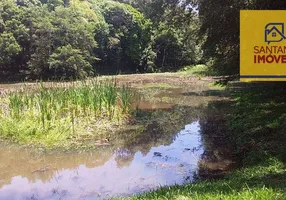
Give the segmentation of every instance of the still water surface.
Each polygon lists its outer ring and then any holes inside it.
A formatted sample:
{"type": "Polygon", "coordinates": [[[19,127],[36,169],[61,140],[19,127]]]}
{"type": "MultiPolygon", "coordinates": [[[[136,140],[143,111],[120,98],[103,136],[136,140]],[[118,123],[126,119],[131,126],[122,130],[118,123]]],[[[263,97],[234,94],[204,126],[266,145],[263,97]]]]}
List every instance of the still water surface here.
{"type": "Polygon", "coordinates": [[[43,155],[39,155],[35,152],[17,148],[7,147],[2,148],[0,152],[0,160],[5,162],[0,163],[0,199],[6,200],[39,199],[101,199],[119,196],[127,196],[138,193],[157,188],[164,185],[180,184],[191,181],[195,172],[197,171],[197,165],[201,155],[204,151],[201,141],[199,121],[186,125],[184,129],[177,133],[170,145],[163,145],[152,147],[148,153],[144,154],[139,151],[134,155],[130,155],[127,149],[104,147],[91,152],[62,154],[43,155]]]}

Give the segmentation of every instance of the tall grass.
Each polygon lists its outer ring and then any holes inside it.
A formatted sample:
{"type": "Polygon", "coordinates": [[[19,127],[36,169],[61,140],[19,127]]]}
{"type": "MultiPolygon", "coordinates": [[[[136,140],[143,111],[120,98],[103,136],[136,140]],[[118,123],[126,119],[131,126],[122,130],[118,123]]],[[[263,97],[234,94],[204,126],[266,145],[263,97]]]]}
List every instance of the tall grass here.
{"type": "MultiPolygon", "coordinates": [[[[131,108],[131,106],[130,101],[131,103],[134,97],[134,95],[132,95],[132,93],[131,88],[127,85],[122,85],[122,86],[119,91],[119,94],[121,102],[122,111],[123,113],[127,113],[130,112],[131,108]]],[[[138,100],[137,98],[136,100],[138,100]]]]}
{"type": "MultiPolygon", "coordinates": [[[[106,119],[112,121],[116,116],[116,119],[125,117],[131,113],[131,103],[134,96],[134,93],[127,84],[120,87],[116,85],[116,81],[113,79],[104,81],[94,80],[77,82],[63,87],[45,87],[42,83],[38,84],[28,92],[16,92],[8,95],[8,100],[9,108],[8,112],[0,112],[1,113],[7,113],[0,116],[1,120],[8,119],[16,123],[20,121],[24,121],[28,118],[33,122],[33,126],[37,129],[36,133],[48,136],[49,132],[54,129],[56,125],[63,126],[62,131],[60,127],[56,127],[63,132],[65,128],[65,132],[60,134],[71,135],[75,135],[78,126],[82,126],[84,120],[86,126],[93,123],[97,120],[102,119],[106,119]],[[60,125],[59,123],[65,123],[60,125]]],[[[9,132],[10,130],[0,125],[0,135],[3,131],[9,132]]]]}

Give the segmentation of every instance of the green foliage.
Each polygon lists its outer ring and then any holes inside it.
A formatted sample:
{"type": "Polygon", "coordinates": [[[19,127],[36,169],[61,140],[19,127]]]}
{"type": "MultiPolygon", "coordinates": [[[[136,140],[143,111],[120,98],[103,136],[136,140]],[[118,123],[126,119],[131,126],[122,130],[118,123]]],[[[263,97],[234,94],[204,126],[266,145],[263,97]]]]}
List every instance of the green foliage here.
{"type": "Polygon", "coordinates": [[[160,67],[161,71],[172,71],[177,70],[181,65],[182,67],[182,62],[184,61],[183,54],[183,43],[182,38],[184,38],[180,35],[179,31],[172,29],[167,29],[164,27],[162,27],[161,30],[158,30],[158,34],[155,36],[154,41],[154,48],[157,53],[157,56],[155,61],[155,65],[159,67],[160,67]]]}
{"type": "Polygon", "coordinates": [[[51,86],[51,88],[44,87],[44,85],[40,84],[32,88],[27,88],[2,98],[1,100],[4,104],[0,107],[0,137],[5,137],[16,142],[24,144],[42,145],[48,147],[62,146],[60,144],[70,145],[77,140],[87,137],[97,137],[97,133],[106,129],[102,123],[107,122],[113,125],[115,120],[124,121],[124,118],[128,118],[132,110],[130,106],[134,96],[134,92],[127,85],[123,85],[122,88],[116,86],[115,80],[107,80],[103,81],[93,80],[88,81],[70,84],[67,88],[59,87],[59,85],[51,86]],[[91,130],[96,129],[96,133],[91,130]],[[100,125],[95,125],[100,122],[100,125]]]}
{"type": "Polygon", "coordinates": [[[1,34],[0,35],[0,69],[8,65],[13,62],[13,58],[14,60],[19,53],[20,53],[21,49],[20,45],[17,42],[12,33],[9,33],[5,32],[1,34]]]}
{"type": "Polygon", "coordinates": [[[39,7],[35,8],[27,9],[31,12],[28,20],[32,23],[31,27],[35,30],[32,35],[32,39],[30,41],[30,57],[31,57],[27,64],[33,75],[39,76],[44,78],[49,72],[48,60],[51,53],[54,47],[55,30],[52,23],[53,21],[51,13],[48,11],[47,7],[39,7]]]}
{"type": "Polygon", "coordinates": [[[16,1],[10,0],[2,0],[0,4],[0,32],[2,39],[2,44],[6,43],[1,52],[0,75],[6,78],[19,79],[19,77],[29,79],[51,79],[60,77],[65,78],[81,77],[93,75],[95,71],[100,74],[137,73],[164,71],[174,71],[185,65],[200,62],[200,46],[195,42],[197,35],[194,31],[199,25],[197,15],[190,9],[185,9],[185,5],[166,0],[162,1],[131,1],[126,4],[108,0],[20,0],[16,1]],[[59,57],[65,46],[77,51],[72,51],[74,55],[80,61],[75,65],[81,65],[79,74],[70,71],[74,66],[74,62],[63,62],[59,57]],[[143,12],[137,11],[134,6],[143,12]],[[153,7],[148,8],[149,4],[153,7]]]}
{"type": "Polygon", "coordinates": [[[35,34],[33,36],[33,45],[31,59],[29,63],[29,67],[33,75],[39,76],[43,78],[57,77],[65,78],[82,77],[93,74],[94,69],[92,66],[96,57],[93,52],[97,45],[96,41],[94,39],[93,33],[97,19],[95,14],[88,15],[85,11],[86,7],[79,2],[78,8],[72,8],[56,7],[54,12],[50,12],[46,7],[41,8],[37,11],[33,10],[31,19],[34,21],[35,34]]]}
{"type": "Polygon", "coordinates": [[[21,18],[22,12],[12,1],[8,0],[0,1],[0,72],[12,70],[18,72],[19,68],[16,67],[21,59],[21,53],[23,49],[21,45],[25,38],[26,30],[21,23],[21,18]]]}
{"type": "Polygon", "coordinates": [[[103,59],[99,63],[100,67],[100,72],[107,73],[136,72],[144,72],[145,70],[146,57],[144,57],[147,48],[150,43],[151,38],[150,21],[145,19],[143,15],[135,9],[128,5],[121,4],[117,2],[107,1],[101,5],[102,13],[106,22],[108,25],[105,31],[101,31],[96,37],[102,47],[99,51],[100,54],[103,55],[103,59]]]}
{"type": "Polygon", "coordinates": [[[180,73],[188,75],[198,75],[207,76],[214,75],[211,73],[211,69],[207,66],[202,64],[198,65],[192,66],[186,66],[180,70],[179,71],[180,73]]]}
{"type": "Polygon", "coordinates": [[[201,41],[198,40],[198,31],[200,24],[197,12],[194,12],[189,1],[183,1],[183,2],[167,0],[122,0],[121,2],[128,3],[143,12],[143,14],[152,21],[153,32],[152,39],[150,46],[146,52],[147,61],[146,66],[146,71],[176,71],[186,65],[195,64],[200,63],[202,56],[201,45],[201,41]]]}
{"type": "Polygon", "coordinates": [[[89,75],[92,71],[92,67],[90,63],[83,57],[82,52],[78,49],[73,49],[71,45],[67,45],[67,46],[60,47],[56,49],[55,53],[53,53],[50,57],[48,61],[49,66],[49,70],[54,74],[54,77],[63,78],[65,79],[70,77],[77,78],[83,78],[89,75]]]}
{"type": "Polygon", "coordinates": [[[22,75],[28,78],[40,78],[44,79],[81,77],[93,75],[95,71],[111,73],[144,71],[146,67],[147,59],[145,52],[150,45],[151,35],[151,23],[139,11],[128,5],[106,0],[102,1],[93,0],[89,1],[72,0],[70,1],[48,0],[36,1],[29,0],[21,1],[5,0],[0,2],[0,6],[1,62],[1,74],[7,78],[6,74],[16,78],[16,75],[22,75]]]}

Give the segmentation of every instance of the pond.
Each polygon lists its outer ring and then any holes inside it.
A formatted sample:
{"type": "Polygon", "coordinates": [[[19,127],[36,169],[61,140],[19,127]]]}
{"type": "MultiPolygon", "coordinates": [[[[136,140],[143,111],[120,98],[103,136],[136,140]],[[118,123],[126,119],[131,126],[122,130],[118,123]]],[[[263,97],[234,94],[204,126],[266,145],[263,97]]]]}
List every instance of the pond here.
{"type": "Polygon", "coordinates": [[[199,131],[200,127],[198,122],[194,122],[189,124],[175,136],[173,142],[169,145],[161,145],[156,147],[152,147],[147,154],[138,151],[133,155],[126,149],[118,148],[114,150],[111,148],[103,148],[92,152],[44,155],[39,156],[37,153],[21,149],[9,147],[1,149],[0,156],[1,160],[0,171],[1,178],[0,183],[0,199],[58,199],[62,198],[67,199],[83,199],[106,198],[114,196],[124,196],[149,190],[165,185],[180,184],[192,181],[193,175],[197,170],[197,164],[203,152],[203,148],[199,131]]]}
{"type": "MultiPolygon", "coordinates": [[[[33,200],[74,199],[107,199],[113,197],[125,197],[166,186],[191,182],[198,176],[199,164],[206,150],[206,143],[201,133],[204,117],[202,109],[206,109],[209,102],[220,97],[213,95],[202,95],[202,87],[199,92],[194,92],[199,88],[195,86],[186,88],[169,88],[162,91],[158,88],[151,98],[142,99],[139,108],[153,116],[152,122],[141,133],[132,129],[121,132],[107,144],[93,150],[78,152],[43,152],[38,149],[31,149],[3,144],[0,150],[0,199],[11,199],[16,200],[29,199],[33,200]],[[160,121],[163,117],[168,117],[165,122],[160,121]],[[177,113],[184,113],[183,116],[177,113]]],[[[157,89],[151,88],[153,92],[157,89]]]]}

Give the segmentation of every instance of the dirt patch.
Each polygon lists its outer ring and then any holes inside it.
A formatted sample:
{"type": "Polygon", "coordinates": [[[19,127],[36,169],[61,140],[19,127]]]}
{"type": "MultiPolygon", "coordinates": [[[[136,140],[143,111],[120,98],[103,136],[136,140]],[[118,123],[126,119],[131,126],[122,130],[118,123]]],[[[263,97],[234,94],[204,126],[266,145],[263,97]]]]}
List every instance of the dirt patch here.
{"type": "Polygon", "coordinates": [[[198,78],[194,76],[186,76],[174,73],[166,73],[162,74],[151,74],[131,75],[125,75],[117,76],[116,79],[121,83],[140,84],[140,85],[144,84],[157,83],[166,83],[178,85],[186,85],[184,84],[190,85],[208,83],[213,81],[215,77],[208,77],[198,78]]]}

